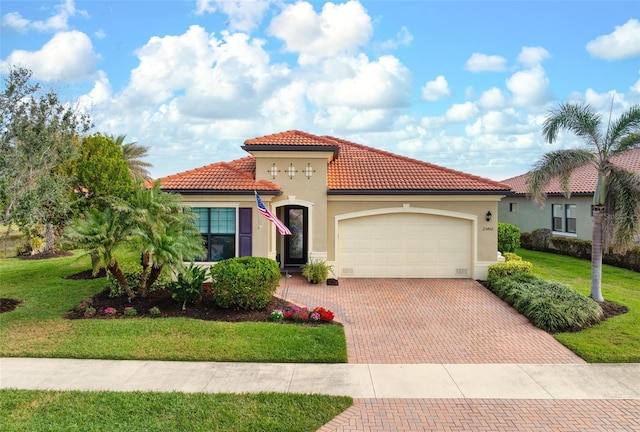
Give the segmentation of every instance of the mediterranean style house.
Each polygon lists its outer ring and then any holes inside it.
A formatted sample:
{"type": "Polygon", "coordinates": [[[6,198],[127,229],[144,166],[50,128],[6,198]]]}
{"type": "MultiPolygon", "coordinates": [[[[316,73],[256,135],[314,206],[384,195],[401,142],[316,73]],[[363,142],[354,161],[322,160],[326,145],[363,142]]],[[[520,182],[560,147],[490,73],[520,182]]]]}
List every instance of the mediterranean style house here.
{"type": "MultiPolygon", "coordinates": [[[[570,181],[570,198],[566,197],[558,179],[554,179],[544,191],[547,196],[545,204],[542,208],[528,198],[527,173],[501,181],[513,189],[514,194],[501,201],[499,208],[499,221],[516,225],[520,228],[521,232],[529,232],[540,228],[551,229],[553,235],[579,238],[585,240],[591,240],[593,217],[592,206],[597,180],[597,170],[591,165],[587,165],[573,171],[570,181]]],[[[640,149],[633,149],[611,159],[613,163],[628,170],[640,173],[640,149]]]]}
{"type": "Polygon", "coordinates": [[[485,279],[488,266],[499,261],[497,246],[498,202],[511,191],[507,185],[340,139],[293,130],[246,140],[242,147],[250,156],[229,162],[219,162],[159,179],[163,191],[178,193],[197,216],[197,223],[207,246],[207,263],[238,256],[262,256],[277,260],[283,269],[299,267],[310,260],[324,260],[333,266],[336,277],[470,278],[485,279]],[[256,192],[267,208],[290,229],[292,235],[281,235],[274,225],[257,211],[256,192]]]}

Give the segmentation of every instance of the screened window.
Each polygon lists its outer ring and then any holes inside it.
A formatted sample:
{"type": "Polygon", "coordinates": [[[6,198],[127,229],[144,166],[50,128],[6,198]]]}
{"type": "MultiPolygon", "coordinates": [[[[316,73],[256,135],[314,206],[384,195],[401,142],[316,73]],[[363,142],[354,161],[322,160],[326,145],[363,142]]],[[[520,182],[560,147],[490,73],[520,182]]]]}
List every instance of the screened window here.
{"type": "Polygon", "coordinates": [[[576,204],[566,205],[565,208],[566,230],[566,232],[571,233],[576,233],[576,204]]]}
{"type": "Polygon", "coordinates": [[[560,204],[552,204],[552,231],[563,231],[563,206],[560,204]]]}
{"type": "Polygon", "coordinates": [[[195,215],[197,225],[204,240],[207,255],[204,261],[218,261],[236,256],[236,208],[193,208],[192,210],[195,215]]]}
{"type": "Polygon", "coordinates": [[[516,212],[517,210],[517,203],[513,202],[509,204],[509,211],[512,212],[516,212]]]}

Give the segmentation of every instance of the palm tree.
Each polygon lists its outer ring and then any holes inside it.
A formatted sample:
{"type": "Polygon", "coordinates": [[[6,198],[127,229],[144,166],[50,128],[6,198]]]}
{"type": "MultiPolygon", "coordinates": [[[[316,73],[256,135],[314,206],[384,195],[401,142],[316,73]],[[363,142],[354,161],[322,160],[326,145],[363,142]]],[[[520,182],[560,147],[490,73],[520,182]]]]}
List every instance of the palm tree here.
{"type": "Polygon", "coordinates": [[[160,189],[160,185],[157,181],[151,188],[140,186],[132,199],[134,233],[142,249],[142,259],[143,273],[140,291],[141,297],[146,297],[150,288],[162,272],[165,267],[172,270],[181,269],[184,261],[190,261],[199,256],[203,255],[203,247],[202,238],[194,222],[193,214],[182,204],[179,195],[164,192],[160,189]]]}
{"type": "Polygon", "coordinates": [[[130,299],[134,299],[136,295],[132,290],[116,258],[115,249],[130,239],[131,227],[128,221],[128,212],[123,208],[116,210],[109,207],[104,210],[93,208],[88,209],[82,216],[71,221],[65,229],[65,234],[68,239],[77,246],[87,251],[87,255],[92,256],[92,266],[95,275],[98,265],[104,265],[107,269],[118,281],[124,288],[130,299]]]}
{"type": "Polygon", "coordinates": [[[546,154],[534,165],[534,169],[528,173],[528,189],[533,200],[542,206],[545,198],[544,189],[553,178],[559,178],[566,196],[570,197],[570,180],[573,170],[587,164],[592,164],[599,175],[593,201],[592,256],[592,270],[591,297],[598,302],[604,301],[601,290],[602,254],[612,246],[618,251],[628,250],[633,244],[634,238],[640,229],[640,175],[622,168],[612,163],[612,157],[619,155],[628,150],[640,147],[640,105],[633,106],[614,121],[609,120],[606,131],[602,131],[602,117],[589,105],[583,105],[566,103],[551,111],[543,124],[542,132],[549,144],[554,142],[561,130],[568,130],[586,142],[586,149],[570,149],[553,151],[546,154]]]}
{"type": "Polygon", "coordinates": [[[127,135],[120,135],[116,137],[111,135],[108,137],[121,147],[123,153],[123,157],[129,166],[129,170],[130,174],[134,180],[147,181],[152,180],[147,169],[153,166],[152,164],[144,161],[142,159],[148,156],[149,147],[138,145],[137,142],[123,143],[127,135]]]}

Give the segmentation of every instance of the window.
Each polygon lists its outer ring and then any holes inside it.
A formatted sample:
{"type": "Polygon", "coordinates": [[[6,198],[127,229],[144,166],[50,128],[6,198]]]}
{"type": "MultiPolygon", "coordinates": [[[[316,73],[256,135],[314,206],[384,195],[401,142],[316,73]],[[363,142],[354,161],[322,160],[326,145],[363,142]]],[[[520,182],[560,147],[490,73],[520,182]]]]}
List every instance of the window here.
{"type": "Polygon", "coordinates": [[[563,231],[563,213],[561,204],[552,204],[552,231],[563,231]]]}
{"type": "Polygon", "coordinates": [[[565,205],[566,232],[571,233],[576,233],[576,207],[575,203],[570,205],[565,205]]]}
{"type": "Polygon", "coordinates": [[[509,204],[509,211],[512,212],[516,212],[517,210],[517,203],[513,202],[509,204]]]}
{"type": "Polygon", "coordinates": [[[552,231],[557,232],[564,232],[574,234],[577,232],[577,222],[576,218],[577,214],[575,204],[552,204],[552,231]]]}
{"type": "Polygon", "coordinates": [[[204,240],[206,254],[205,261],[218,261],[236,256],[236,208],[193,208],[192,210],[196,216],[196,223],[204,240]]]}

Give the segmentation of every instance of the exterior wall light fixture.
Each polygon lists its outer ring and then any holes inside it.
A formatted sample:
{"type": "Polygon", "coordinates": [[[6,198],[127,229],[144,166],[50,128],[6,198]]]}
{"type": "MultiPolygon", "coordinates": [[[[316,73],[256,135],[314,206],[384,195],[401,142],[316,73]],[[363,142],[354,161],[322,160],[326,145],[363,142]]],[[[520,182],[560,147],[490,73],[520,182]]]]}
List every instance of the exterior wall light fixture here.
{"type": "Polygon", "coordinates": [[[489,211],[488,211],[485,216],[487,222],[489,222],[492,218],[492,213],[489,211]]]}

